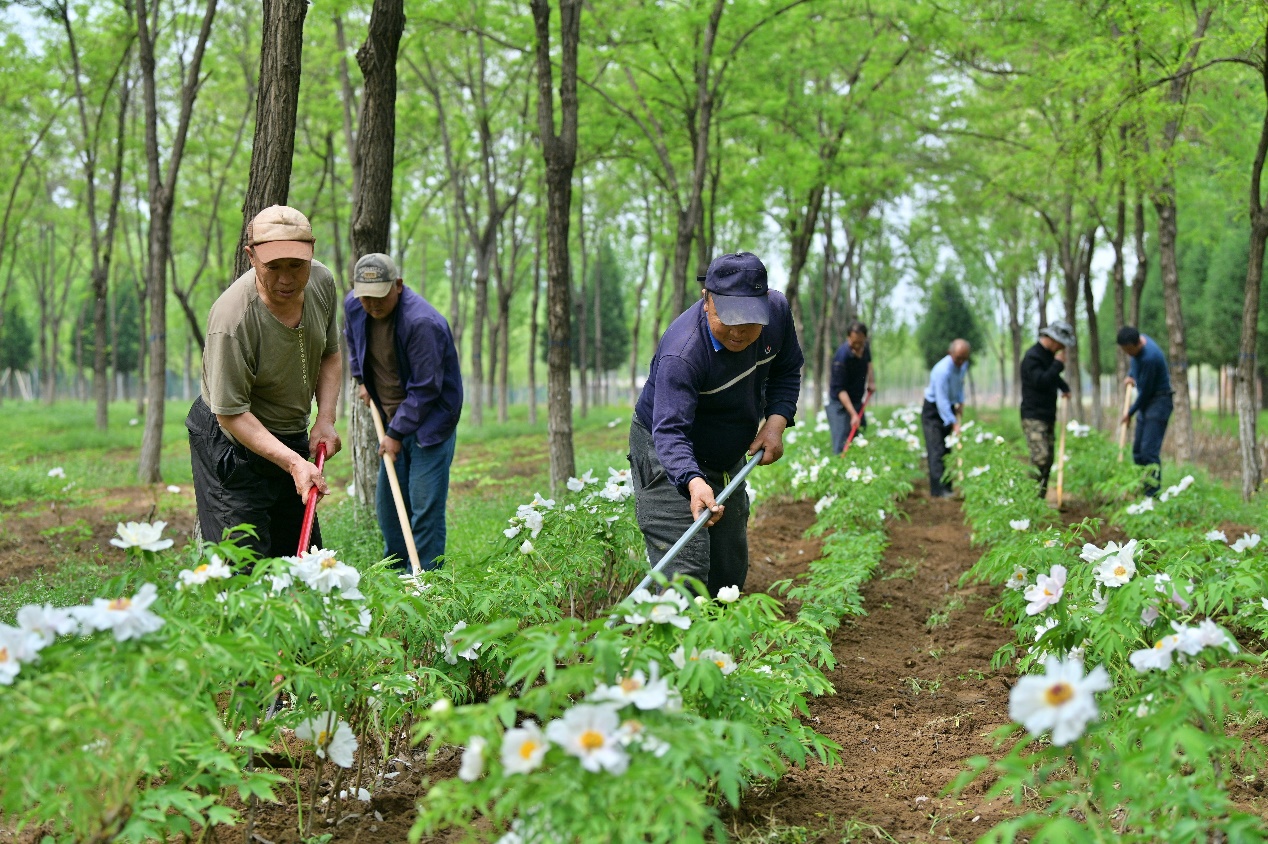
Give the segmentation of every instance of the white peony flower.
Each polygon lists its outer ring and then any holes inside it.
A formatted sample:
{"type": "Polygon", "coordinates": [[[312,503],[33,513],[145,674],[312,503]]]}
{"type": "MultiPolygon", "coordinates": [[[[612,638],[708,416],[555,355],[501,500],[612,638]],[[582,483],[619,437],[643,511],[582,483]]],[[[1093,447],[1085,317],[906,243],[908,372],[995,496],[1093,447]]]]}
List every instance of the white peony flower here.
{"type": "Polygon", "coordinates": [[[208,561],[191,570],[186,569],[179,572],[177,588],[182,589],[188,586],[205,584],[211,579],[226,579],[232,576],[233,572],[225,562],[216,554],[211,554],[208,561]]]}
{"type": "Polygon", "coordinates": [[[1029,519],[1020,519],[1018,520],[1010,520],[1009,524],[1012,529],[1018,531],[1025,531],[1029,529],[1031,522],[1029,519]]]}
{"type": "Polygon", "coordinates": [[[1151,626],[1157,621],[1160,616],[1159,607],[1155,604],[1150,604],[1141,611],[1141,624],[1147,627],[1151,626]]]}
{"type": "Polygon", "coordinates": [[[836,501],[836,495],[827,495],[819,499],[814,506],[814,510],[816,514],[820,514],[825,509],[829,507],[836,501]]]}
{"type": "Polygon", "coordinates": [[[79,624],[73,613],[67,609],[57,608],[49,604],[40,605],[30,604],[19,609],[16,619],[18,625],[17,629],[28,633],[37,640],[37,650],[53,643],[57,636],[74,633],[79,629],[79,624]]]}
{"type": "Polygon", "coordinates": [[[526,528],[531,531],[531,538],[537,538],[543,527],[544,521],[544,515],[532,507],[523,513],[522,517],[526,528]]]}
{"type": "Polygon", "coordinates": [[[1108,594],[1103,594],[1101,588],[1101,584],[1097,583],[1092,594],[1093,604],[1091,609],[1098,614],[1104,614],[1108,607],[1108,594]]]}
{"type": "Polygon", "coordinates": [[[504,529],[503,534],[509,539],[514,538],[521,532],[521,528],[517,525],[513,525],[511,528],[504,529]]]}
{"type": "Polygon", "coordinates": [[[59,478],[64,479],[66,475],[63,467],[59,466],[53,468],[48,471],[47,476],[51,478],[59,478]]]}
{"type": "Polygon", "coordinates": [[[670,748],[668,744],[647,732],[644,724],[636,719],[628,719],[622,723],[617,735],[618,740],[623,747],[636,746],[657,758],[664,756],[670,748]]]}
{"type": "Polygon", "coordinates": [[[300,739],[314,744],[316,753],[319,758],[328,758],[335,764],[344,768],[350,768],[354,761],[354,754],[358,747],[358,742],[349,725],[338,717],[336,713],[328,711],[302,721],[295,729],[295,734],[300,739]]]}
{"type": "Polygon", "coordinates": [[[161,533],[167,522],[157,521],[152,524],[135,522],[118,523],[117,527],[118,537],[110,539],[110,543],[120,548],[138,547],[145,551],[158,552],[170,547],[175,543],[170,539],[161,539],[161,533]]]}
{"type": "Polygon", "coordinates": [[[1204,538],[1208,541],[1216,541],[1223,542],[1227,544],[1228,540],[1224,531],[1220,530],[1212,530],[1206,533],[1204,538]]]}
{"type": "Polygon", "coordinates": [[[620,775],[627,769],[629,757],[622,747],[618,735],[619,719],[613,706],[582,703],[575,706],[553,721],[546,728],[546,737],[568,754],[578,758],[584,769],[595,773],[606,770],[610,773],[620,775]]]}
{"type": "Polygon", "coordinates": [[[738,586],[733,585],[720,588],[717,597],[718,600],[724,603],[731,603],[737,601],[740,596],[740,590],[738,586]]]}
{"type": "MultiPolygon", "coordinates": [[[[698,658],[701,660],[712,662],[719,668],[723,675],[728,675],[736,671],[737,665],[729,654],[710,648],[700,652],[698,658]]],[[[693,654],[693,659],[696,658],[693,654]]]]}
{"type": "Polygon", "coordinates": [[[681,629],[689,629],[692,619],[681,614],[688,609],[689,603],[686,597],[675,591],[669,590],[653,597],[646,589],[639,589],[630,597],[636,603],[636,610],[624,618],[627,623],[639,625],[649,622],[661,624],[671,624],[681,629]]]}
{"type": "Polygon", "coordinates": [[[468,626],[465,620],[458,621],[450,632],[444,635],[444,646],[443,657],[448,664],[456,665],[459,657],[472,661],[478,658],[478,651],[482,644],[478,642],[470,645],[463,651],[455,653],[455,644],[454,639],[456,634],[468,626]]]}
{"type": "Polygon", "coordinates": [[[519,546],[519,551],[523,554],[527,555],[532,553],[534,549],[531,540],[526,540],[519,546]]]}
{"type": "Polygon", "coordinates": [[[1195,627],[1187,627],[1173,622],[1173,626],[1180,638],[1176,648],[1189,656],[1194,656],[1207,647],[1223,647],[1234,653],[1238,651],[1236,643],[1225,631],[1208,618],[1195,627]]]}
{"type": "Polygon", "coordinates": [[[1039,574],[1034,585],[1028,586],[1023,595],[1029,603],[1026,609],[1027,615],[1035,615],[1055,604],[1060,600],[1067,577],[1067,571],[1065,567],[1060,565],[1053,565],[1048,575],[1039,574]]]}
{"type": "Polygon", "coordinates": [[[571,477],[567,481],[566,485],[569,490],[573,492],[580,492],[584,487],[586,483],[579,478],[571,477]]]}
{"type": "Polygon", "coordinates": [[[21,656],[29,650],[32,635],[18,629],[4,625],[0,625],[0,685],[10,685],[21,670],[22,661],[21,656]]]}
{"type": "Polygon", "coordinates": [[[458,777],[466,782],[474,782],[484,773],[484,755],[488,740],[479,735],[472,735],[463,753],[458,773],[458,777]]]}
{"type": "Polygon", "coordinates": [[[1164,671],[1171,667],[1173,653],[1180,644],[1180,636],[1176,634],[1170,634],[1159,639],[1152,648],[1148,648],[1135,651],[1128,657],[1131,663],[1141,674],[1153,669],[1164,671]]]}
{"type": "Polygon", "coordinates": [[[519,774],[531,772],[540,766],[549,747],[547,740],[536,722],[532,720],[525,720],[521,727],[508,730],[503,737],[501,752],[501,761],[506,774],[519,774]]]}
{"type": "Polygon", "coordinates": [[[288,572],[284,572],[279,575],[269,575],[268,577],[271,584],[271,593],[278,594],[293,585],[293,576],[288,572]]]}
{"type": "Polygon", "coordinates": [[[1128,505],[1126,509],[1127,514],[1132,515],[1138,515],[1155,509],[1154,498],[1147,498],[1136,504],[1128,505]]]}
{"type": "Polygon", "coordinates": [[[1082,663],[1076,660],[1062,662],[1055,657],[1049,657],[1046,662],[1046,674],[1021,677],[1010,694],[1009,716],[1024,726],[1034,737],[1051,728],[1053,745],[1065,746],[1082,735],[1089,721],[1094,720],[1099,715],[1093,693],[1111,688],[1110,678],[1104,668],[1099,666],[1085,677],[1082,663]]]}
{"type": "Polygon", "coordinates": [[[1028,571],[1024,566],[1017,565],[1004,586],[1009,589],[1016,590],[1025,589],[1028,585],[1028,571]]]}
{"type": "Polygon", "coordinates": [[[1109,587],[1116,587],[1121,586],[1129,582],[1136,572],[1136,567],[1133,557],[1137,545],[1136,540],[1131,540],[1115,554],[1103,557],[1094,570],[1094,577],[1099,583],[1109,587]]]}
{"type": "Polygon", "coordinates": [[[97,631],[111,630],[117,642],[127,641],[155,631],[164,625],[164,620],[148,610],[157,597],[157,586],[146,582],[132,598],[121,597],[111,601],[101,598],[96,598],[91,606],[74,607],[71,611],[80,623],[82,632],[87,635],[97,631]]]}
{"type": "Polygon", "coordinates": [[[353,628],[353,632],[357,635],[362,636],[368,635],[373,619],[370,609],[366,607],[362,607],[359,612],[357,625],[353,628]]]}
{"type": "Polygon", "coordinates": [[[987,465],[972,468],[966,476],[971,478],[980,476],[990,470],[990,464],[985,464],[987,465]]]}
{"type": "Polygon", "coordinates": [[[536,507],[540,506],[549,509],[553,508],[555,504],[555,499],[546,499],[541,496],[540,493],[535,492],[532,506],[536,507]]]}
{"type": "Polygon", "coordinates": [[[1261,539],[1259,534],[1256,533],[1252,534],[1245,534],[1231,545],[1232,550],[1241,553],[1257,546],[1261,539]]]}
{"type": "MultiPolygon", "coordinates": [[[[314,549],[296,558],[291,557],[285,558],[292,561],[291,574],[298,578],[315,591],[328,594],[335,587],[345,593],[344,597],[351,597],[348,593],[357,589],[360,579],[360,574],[358,570],[336,559],[336,551],[324,549],[314,549]]],[[[359,591],[355,594],[360,597],[359,591]]]]}
{"type": "Polygon", "coordinates": [[[1118,543],[1110,541],[1103,549],[1089,543],[1085,544],[1082,549],[1080,556],[1082,560],[1091,563],[1097,562],[1109,555],[1117,554],[1122,548],[1118,543]]]}
{"type": "Polygon", "coordinates": [[[852,482],[856,482],[860,480],[862,476],[862,470],[857,466],[851,466],[846,472],[846,479],[852,482]]]}
{"type": "Polygon", "coordinates": [[[664,708],[672,696],[676,696],[676,692],[670,688],[668,680],[660,677],[658,663],[653,659],[649,664],[649,677],[640,669],[635,671],[630,675],[619,679],[616,684],[609,686],[600,685],[590,697],[592,701],[612,703],[622,707],[632,704],[641,710],[658,710],[664,708]]]}
{"type": "Polygon", "coordinates": [[[173,494],[179,494],[181,491],[181,487],[174,485],[169,485],[165,488],[167,492],[173,494]]]}

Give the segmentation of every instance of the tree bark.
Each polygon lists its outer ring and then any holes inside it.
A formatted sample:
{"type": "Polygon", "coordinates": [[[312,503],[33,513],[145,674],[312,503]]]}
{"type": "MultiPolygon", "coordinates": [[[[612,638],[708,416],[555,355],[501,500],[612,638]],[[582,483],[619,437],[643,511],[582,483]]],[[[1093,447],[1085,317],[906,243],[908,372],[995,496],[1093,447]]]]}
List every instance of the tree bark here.
{"type": "MultiPolygon", "coordinates": [[[[1263,205],[1261,187],[1265,160],[1268,156],[1268,113],[1266,111],[1252,168],[1249,203],[1250,231],[1249,261],[1244,292],[1244,302],[1237,371],[1237,405],[1239,440],[1242,474],[1242,496],[1248,502],[1259,489],[1262,477],[1257,435],[1258,403],[1256,399],[1258,324],[1265,244],[1268,239],[1268,214],[1263,205]]],[[[1268,42],[1260,67],[1263,89],[1268,100],[1268,42]]]]}
{"type": "MultiPolygon", "coordinates": [[[[403,0],[375,0],[365,41],[356,54],[363,76],[364,84],[360,123],[357,128],[352,159],[360,177],[357,182],[359,190],[354,196],[350,229],[351,251],[349,262],[353,264],[366,253],[389,253],[394,163],[395,124],[397,85],[396,62],[405,20],[403,0]]],[[[377,450],[379,440],[367,407],[361,401],[353,401],[349,410],[355,497],[363,507],[372,512],[376,495],[379,460],[377,450]]]]}
{"type": "Polygon", "coordinates": [[[1132,284],[1130,323],[1133,327],[1139,327],[1143,291],[1147,278],[1148,264],[1149,260],[1145,245],[1146,234],[1145,211],[1143,200],[1138,197],[1134,209],[1134,247],[1136,263],[1132,284]]]}
{"type": "Polygon", "coordinates": [[[585,218],[584,176],[580,181],[577,221],[581,267],[576,308],[576,329],[578,333],[578,358],[580,415],[584,420],[588,415],[590,400],[588,371],[589,357],[587,322],[588,300],[587,293],[589,252],[587,248],[585,218]]]}
{"type": "Polygon", "coordinates": [[[535,60],[537,73],[539,138],[546,167],[547,207],[547,231],[549,367],[549,431],[552,492],[563,487],[568,478],[576,474],[572,435],[570,336],[571,286],[568,252],[572,175],[576,160],[578,111],[577,88],[577,66],[582,0],[559,0],[561,22],[560,93],[561,116],[559,133],[555,131],[553,83],[550,42],[550,0],[531,0],[535,29],[535,60]]]}
{"type": "Polygon", "coordinates": [[[655,222],[653,218],[650,190],[645,184],[643,197],[646,217],[646,248],[642,275],[636,291],[634,315],[631,331],[629,366],[629,402],[632,408],[636,403],[639,395],[637,376],[640,331],[644,309],[643,302],[650,279],[655,229],[655,222]]]}
{"type": "Polygon", "coordinates": [[[300,85],[304,22],[309,4],[306,0],[262,0],[263,30],[261,48],[256,120],[247,190],[242,208],[244,221],[235,255],[234,277],[239,277],[249,269],[249,261],[245,253],[247,224],[264,208],[277,204],[287,205],[292,165],[297,108],[300,85]]]}
{"type": "Polygon", "coordinates": [[[530,323],[529,352],[527,357],[528,399],[528,420],[531,427],[538,423],[536,365],[538,353],[539,313],[541,281],[541,222],[540,213],[534,212],[534,221],[533,289],[530,310],[530,323]]]}
{"type": "MultiPolygon", "coordinates": [[[[1116,203],[1115,226],[1110,242],[1114,252],[1114,261],[1111,279],[1111,284],[1114,308],[1114,326],[1115,332],[1125,324],[1125,264],[1124,245],[1126,234],[1126,178],[1120,176],[1116,203]]],[[[1121,386],[1127,374],[1128,364],[1127,355],[1116,345],[1116,384],[1121,386]]],[[[1125,139],[1126,128],[1121,131],[1125,139]]]]}
{"type": "Polygon", "coordinates": [[[216,10],[217,0],[207,0],[201,26],[181,83],[179,114],[168,157],[166,178],[162,175],[158,137],[158,113],[155,77],[157,32],[152,30],[147,0],[136,0],[141,72],[143,88],[145,141],[148,183],[149,225],[146,280],[150,322],[147,350],[149,373],[146,392],[147,404],[138,468],[138,479],[143,483],[156,483],[162,480],[160,462],[165,405],[167,358],[166,318],[167,268],[171,245],[172,216],[180,168],[193,107],[201,82],[201,65],[216,10]]]}

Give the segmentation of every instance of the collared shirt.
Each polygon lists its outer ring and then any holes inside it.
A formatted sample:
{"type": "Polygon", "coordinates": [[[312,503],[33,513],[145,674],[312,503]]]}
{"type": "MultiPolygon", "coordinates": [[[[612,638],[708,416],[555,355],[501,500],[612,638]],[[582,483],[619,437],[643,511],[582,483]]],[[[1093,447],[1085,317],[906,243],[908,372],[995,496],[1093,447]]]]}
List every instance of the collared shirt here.
{"type": "Polygon", "coordinates": [[[964,380],[969,368],[969,361],[957,367],[948,353],[931,370],[930,382],[925,391],[925,400],[935,403],[940,417],[944,424],[949,426],[955,424],[956,418],[953,405],[964,403],[964,380]]]}
{"type": "MultiPolygon", "coordinates": [[[[394,321],[394,348],[399,381],[404,387],[404,398],[386,423],[386,434],[398,440],[413,436],[421,447],[433,446],[446,441],[457,426],[463,402],[463,390],[457,352],[448,323],[436,309],[415,291],[405,287],[390,318],[394,321]]],[[[350,375],[363,381],[372,398],[382,406],[368,352],[370,317],[352,291],[345,296],[345,335],[348,343],[350,375]]]]}
{"type": "Polygon", "coordinates": [[[634,413],[651,432],[655,449],[668,478],[684,495],[691,478],[704,476],[700,466],[726,471],[743,458],[764,416],[781,415],[793,426],[799,392],[803,359],[787,300],[777,290],[767,293],[771,311],[770,324],[763,327],[757,340],[740,352],[729,351],[712,334],[700,300],[675,319],[660,341],[634,413]]]}
{"type": "Polygon", "coordinates": [[[1140,409],[1146,407],[1153,401],[1164,396],[1169,399],[1172,394],[1167,358],[1159,345],[1151,338],[1141,335],[1145,343],[1140,354],[1131,358],[1128,374],[1136,381],[1137,397],[1129,410],[1129,415],[1133,415],[1140,409]]]}

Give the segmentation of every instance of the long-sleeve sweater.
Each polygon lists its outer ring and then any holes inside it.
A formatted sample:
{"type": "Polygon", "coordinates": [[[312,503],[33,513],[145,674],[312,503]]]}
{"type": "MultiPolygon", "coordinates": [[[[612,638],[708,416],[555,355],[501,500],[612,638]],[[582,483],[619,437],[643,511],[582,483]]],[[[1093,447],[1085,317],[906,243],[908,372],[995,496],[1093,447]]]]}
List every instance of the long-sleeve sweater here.
{"type": "Polygon", "coordinates": [[[1053,423],[1056,419],[1057,392],[1069,392],[1069,386],[1061,376],[1065,363],[1056,359],[1054,353],[1037,342],[1025,354],[1020,365],[1021,401],[1020,414],[1023,419],[1035,419],[1053,423]]]}
{"type": "Polygon", "coordinates": [[[727,470],[744,456],[764,416],[781,415],[793,426],[800,386],[803,358],[787,300],[779,291],[769,291],[770,320],[754,343],[738,353],[717,347],[700,300],[675,319],[662,338],[650,365],[650,372],[634,411],[639,419],[651,432],[656,452],[670,481],[686,496],[688,482],[703,475],[699,466],[727,470]]]}
{"type": "MultiPolygon", "coordinates": [[[[458,424],[463,402],[463,391],[457,351],[447,321],[435,308],[416,292],[405,287],[391,317],[395,319],[395,352],[400,383],[407,393],[390,420],[385,420],[387,435],[399,440],[414,435],[420,446],[427,447],[446,441],[458,424]]],[[[350,291],[345,298],[345,333],[348,344],[350,374],[359,381],[363,380],[372,398],[378,401],[373,379],[364,377],[367,370],[367,323],[370,318],[357,297],[350,291]]]]}
{"type": "Polygon", "coordinates": [[[1129,367],[1129,376],[1135,380],[1137,389],[1137,397],[1129,409],[1129,416],[1163,396],[1170,398],[1172,393],[1168,363],[1165,355],[1160,346],[1151,338],[1141,334],[1144,345],[1140,353],[1132,357],[1129,367]]]}

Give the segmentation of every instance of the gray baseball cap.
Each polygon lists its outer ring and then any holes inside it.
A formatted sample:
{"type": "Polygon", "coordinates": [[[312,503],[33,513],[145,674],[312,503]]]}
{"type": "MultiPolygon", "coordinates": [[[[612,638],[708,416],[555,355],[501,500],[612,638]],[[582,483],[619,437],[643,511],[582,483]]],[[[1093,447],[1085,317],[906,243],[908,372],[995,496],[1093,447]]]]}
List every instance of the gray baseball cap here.
{"type": "Polygon", "coordinates": [[[1042,328],[1039,332],[1040,336],[1046,336],[1054,340],[1065,347],[1073,347],[1076,343],[1076,338],[1074,330],[1070,324],[1063,320],[1057,320],[1042,328]]]}
{"type": "Polygon", "coordinates": [[[390,256],[382,253],[370,253],[361,257],[357,262],[354,269],[354,295],[358,297],[368,296],[374,298],[380,298],[388,295],[400,276],[394,262],[390,256]]]}

